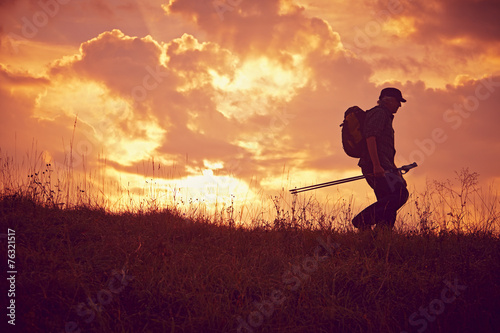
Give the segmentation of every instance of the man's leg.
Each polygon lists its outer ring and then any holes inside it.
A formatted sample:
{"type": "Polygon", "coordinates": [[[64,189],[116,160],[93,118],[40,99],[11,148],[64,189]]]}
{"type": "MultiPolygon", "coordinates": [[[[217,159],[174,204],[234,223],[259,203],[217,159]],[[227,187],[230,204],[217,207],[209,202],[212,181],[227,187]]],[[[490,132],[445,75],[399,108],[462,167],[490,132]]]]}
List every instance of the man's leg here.
{"type": "Polygon", "coordinates": [[[386,227],[392,229],[395,224],[397,212],[408,200],[409,194],[404,180],[401,175],[390,173],[379,181],[376,180],[375,185],[375,192],[377,197],[377,201],[375,204],[375,215],[376,223],[386,227]]]}
{"type": "MultiPolygon", "coordinates": [[[[376,202],[367,207],[354,217],[352,221],[353,225],[361,231],[366,230],[371,230],[372,225],[376,224],[376,212],[375,210],[376,206],[376,202]]],[[[375,188],[375,184],[374,177],[369,175],[369,173],[362,169],[363,174],[365,175],[365,179],[370,187],[374,190],[378,200],[377,190],[376,192],[375,188]]]]}
{"type": "Polygon", "coordinates": [[[392,229],[395,223],[397,211],[408,199],[409,194],[406,188],[406,184],[402,176],[389,174],[384,177],[377,178],[366,174],[366,180],[372,189],[373,188],[378,201],[369,206],[353,218],[352,222],[355,227],[361,230],[369,228],[375,224],[384,225],[389,228],[392,229]],[[393,177],[400,177],[398,179],[393,177]]]}

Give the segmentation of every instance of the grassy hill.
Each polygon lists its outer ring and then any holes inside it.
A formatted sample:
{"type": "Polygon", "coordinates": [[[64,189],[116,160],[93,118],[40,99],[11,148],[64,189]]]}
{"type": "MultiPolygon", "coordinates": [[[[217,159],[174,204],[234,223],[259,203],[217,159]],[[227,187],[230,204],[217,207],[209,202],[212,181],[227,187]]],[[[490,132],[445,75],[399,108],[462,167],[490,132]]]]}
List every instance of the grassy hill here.
{"type": "MultiPolygon", "coordinates": [[[[8,321],[7,301],[15,299],[15,326],[7,325],[9,331],[32,332],[426,332],[500,332],[500,244],[498,236],[486,233],[416,233],[404,232],[365,234],[301,228],[257,228],[247,229],[217,224],[210,221],[185,219],[168,210],[139,213],[112,214],[97,208],[60,209],[56,207],[45,207],[21,195],[10,195],[0,199],[0,239],[3,250],[2,271],[7,272],[7,243],[15,244],[15,297],[2,298],[2,327],[8,321]]],[[[5,295],[10,286],[8,282],[1,292],[5,295]]]]}

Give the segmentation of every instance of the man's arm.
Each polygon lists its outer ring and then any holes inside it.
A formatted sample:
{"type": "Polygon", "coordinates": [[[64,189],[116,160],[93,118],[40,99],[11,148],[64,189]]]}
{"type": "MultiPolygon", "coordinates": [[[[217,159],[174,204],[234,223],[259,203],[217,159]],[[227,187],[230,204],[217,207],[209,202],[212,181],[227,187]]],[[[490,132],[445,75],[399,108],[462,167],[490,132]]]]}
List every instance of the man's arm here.
{"type": "Polygon", "coordinates": [[[366,138],[367,147],[373,166],[373,172],[376,177],[381,177],[385,176],[385,171],[381,166],[378,155],[377,147],[376,138],[375,136],[371,136],[366,138]]]}

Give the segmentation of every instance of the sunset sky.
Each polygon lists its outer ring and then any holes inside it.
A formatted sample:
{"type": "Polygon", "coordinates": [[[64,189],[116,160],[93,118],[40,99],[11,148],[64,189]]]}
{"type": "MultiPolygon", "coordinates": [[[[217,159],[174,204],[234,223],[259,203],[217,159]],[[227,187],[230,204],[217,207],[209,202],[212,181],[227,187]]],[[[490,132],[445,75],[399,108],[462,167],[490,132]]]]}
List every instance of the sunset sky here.
{"type": "MultiPolygon", "coordinates": [[[[271,196],[280,190],[358,175],[357,161],[342,151],[339,125],[347,108],[353,105],[368,109],[375,105],[381,89],[388,86],[399,87],[407,100],[394,119],[398,165],[416,162],[420,165],[405,177],[411,186],[423,187],[427,179],[445,180],[464,167],[480,174],[480,183],[499,185],[500,129],[500,3],[495,0],[398,1],[280,0],[148,0],[1,0],[0,6],[0,147],[4,155],[15,156],[20,162],[35,142],[46,161],[58,166],[65,166],[72,146],[74,158],[72,165],[75,172],[99,170],[107,177],[138,188],[143,187],[146,176],[151,178],[153,158],[159,183],[199,190],[194,195],[209,200],[214,186],[238,197],[271,196]]],[[[371,192],[365,183],[342,185],[341,191],[351,191],[364,200],[371,192]]],[[[341,195],[333,188],[320,190],[322,194],[341,195]]]]}

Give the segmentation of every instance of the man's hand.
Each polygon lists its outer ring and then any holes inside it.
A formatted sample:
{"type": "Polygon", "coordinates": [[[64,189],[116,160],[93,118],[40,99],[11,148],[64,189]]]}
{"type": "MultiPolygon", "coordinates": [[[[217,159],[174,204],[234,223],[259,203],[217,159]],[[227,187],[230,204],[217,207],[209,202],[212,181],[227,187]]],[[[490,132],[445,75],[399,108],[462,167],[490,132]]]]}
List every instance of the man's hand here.
{"type": "Polygon", "coordinates": [[[385,170],[379,165],[375,165],[373,169],[373,173],[375,176],[376,177],[384,177],[385,175],[385,170]]]}

